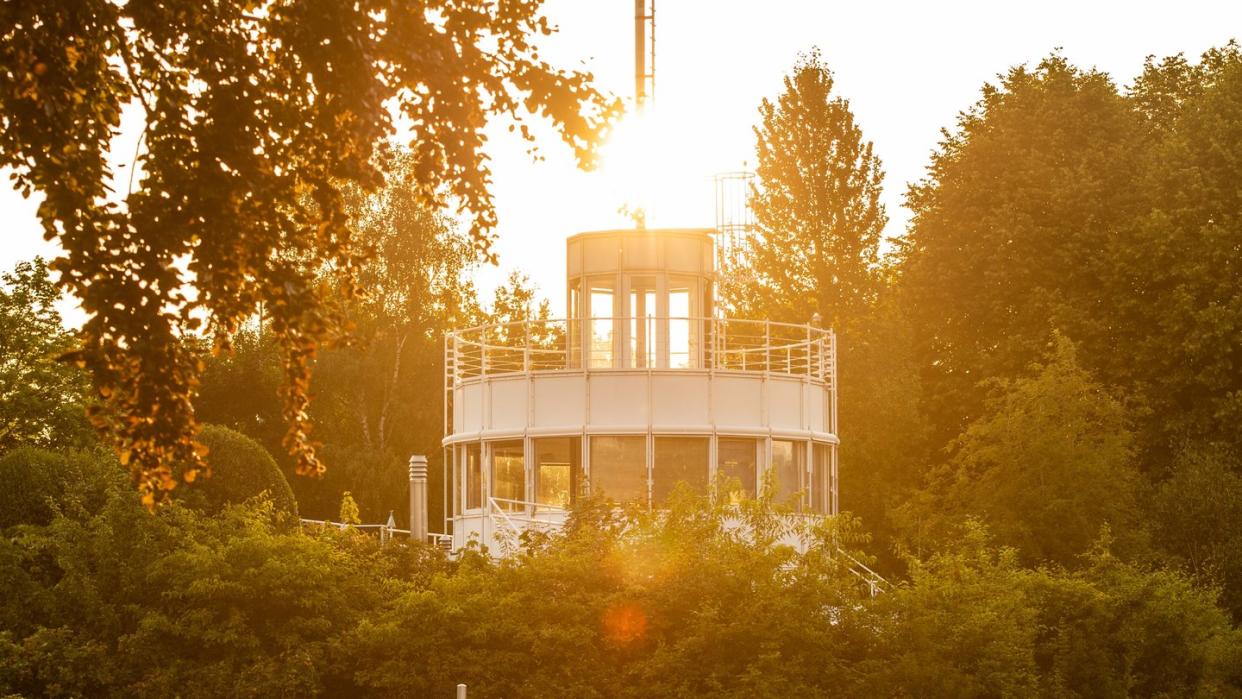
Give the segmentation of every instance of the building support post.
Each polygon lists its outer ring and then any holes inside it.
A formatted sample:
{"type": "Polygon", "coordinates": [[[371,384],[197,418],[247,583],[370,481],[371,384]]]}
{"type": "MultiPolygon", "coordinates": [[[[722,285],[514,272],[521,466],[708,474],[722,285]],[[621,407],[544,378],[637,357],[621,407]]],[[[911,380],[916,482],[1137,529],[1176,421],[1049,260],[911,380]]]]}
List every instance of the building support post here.
{"type": "Polygon", "coordinates": [[[416,541],[426,541],[428,530],[428,463],[425,455],[412,455],[409,460],[410,538],[416,541]]]}

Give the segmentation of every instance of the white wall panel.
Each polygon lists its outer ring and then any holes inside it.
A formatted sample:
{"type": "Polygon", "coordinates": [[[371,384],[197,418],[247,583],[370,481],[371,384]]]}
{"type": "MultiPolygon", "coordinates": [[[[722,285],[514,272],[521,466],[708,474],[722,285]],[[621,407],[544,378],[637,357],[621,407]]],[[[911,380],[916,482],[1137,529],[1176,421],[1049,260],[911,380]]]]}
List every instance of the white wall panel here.
{"type": "Polygon", "coordinates": [[[585,421],[585,380],[581,374],[568,376],[536,376],[533,380],[534,401],[535,409],[534,425],[540,427],[582,426],[585,421]]]}
{"type": "Polygon", "coordinates": [[[825,392],[822,386],[809,383],[806,387],[806,399],[805,404],[807,412],[808,429],[818,432],[828,431],[825,420],[825,392]]]}
{"type": "Polygon", "coordinates": [[[770,426],[777,429],[802,429],[801,404],[801,380],[774,377],[769,380],[768,388],[769,412],[770,426]]]}
{"type": "Polygon", "coordinates": [[[648,407],[647,382],[645,373],[623,373],[615,374],[600,372],[591,374],[589,387],[590,401],[590,424],[596,426],[645,424],[648,420],[648,407]]]}
{"type": "Polygon", "coordinates": [[[462,406],[463,414],[462,432],[476,432],[483,429],[483,384],[473,383],[459,389],[460,402],[462,406]]]}
{"type": "Polygon", "coordinates": [[[725,377],[717,373],[712,393],[712,406],[715,422],[719,426],[739,426],[748,425],[758,427],[762,426],[762,379],[758,377],[725,377]]]}
{"type": "Polygon", "coordinates": [[[653,236],[628,235],[621,238],[624,248],[625,259],[624,264],[627,269],[649,269],[654,270],[660,267],[659,251],[660,247],[660,239],[653,236]]]}
{"type": "Polygon", "coordinates": [[[452,407],[452,433],[458,433],[464,431],[464,425],[465,403],[460,390],[454,389],[450,404],[452,407]]]}
{"type": "Polygon", "coordinates": [[[655,425],[672,425],[676,426],[705,425],[709,424],[709,387],[710,377],[706,374],[682,376],[666,374],[652,374],[652,401],[653,421],[655,425]]]}
{"type": "Polygon", "coordinates": [[[615,236],[587,238],[583,240],[583,272],[587,274],[605,272],[616,272],[620,267],[620,242],[615,236]]]}
{"type": "Polygon", "coordinates": [[[528,412],[526,379],[522,377],[517,379],[498,379],[490,381],[491,391],[490,409],[491,413],[491,422],[488,429],[497,430],[525,429],[528,412]]]}

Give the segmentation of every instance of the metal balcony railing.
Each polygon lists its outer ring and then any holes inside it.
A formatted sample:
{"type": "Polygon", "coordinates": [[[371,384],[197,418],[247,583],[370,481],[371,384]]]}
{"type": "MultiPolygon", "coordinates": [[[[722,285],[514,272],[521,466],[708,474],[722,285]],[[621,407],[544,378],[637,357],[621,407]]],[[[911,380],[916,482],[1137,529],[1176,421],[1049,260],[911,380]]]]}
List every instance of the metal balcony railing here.
{"type": "Polygon", "coordinates": [[[484,325],[449,333],[446,338],[446,383],[451,386],[473,378],[520,372],[549,372],[573,370],[647,369],[657,371],[689,369],[758,372],[807,377],[831,386],[835,375],[835,337],[832,331],[808,325],[737,319],[644,316],[640,318],[616,317],[575,320],[534,320],[484,325]]]}

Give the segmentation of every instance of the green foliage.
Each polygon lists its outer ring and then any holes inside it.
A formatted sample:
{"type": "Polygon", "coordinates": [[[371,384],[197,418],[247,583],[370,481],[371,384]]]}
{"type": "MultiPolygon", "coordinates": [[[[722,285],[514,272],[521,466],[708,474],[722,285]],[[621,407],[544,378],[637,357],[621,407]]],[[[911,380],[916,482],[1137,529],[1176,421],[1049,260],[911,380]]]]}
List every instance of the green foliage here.
{"type": "Polygon", "coordinates": [[[302,532],[285,527],[270,501],[254,500],[207,515],[174,502],[149,515],[132,489],[116,487],[96,512],[13,529],[0,543],[0,694],[78,696],[437,696],[465,681],[474,695],[520,697],[560,694],[589,697],[712,696],[736,697],[923,696],[1227,696],[1242,691],[1242,639],[1210,596],[1179,574],[1129,566],[1097,546],[1078,572],[1022,569],[1013,550],[992,547],[980,525],[930,560],[911,562],[912,578],[872,600],[858,584],[845,551],[867,540],[854,521],[844,516],[807,527],[762,499],[728,507],[679,489],[664,512],[587,500],[561,531],[529,536],[503,561],[471,548],[450,562],[435,548],[336,530],[302,532]],[[777,541],[792,534],[809,542],[805,554],[777,541]]]}
{"type": "Polygon", "coordinates": [[[1242,353],[1242,281],[1238,241],[1242,234],[1242,192],[1239,188],[1238,162],[1242,155],[1242,50],[1234,43],[1207,52],[1198,64],[1189,64],[1179,55],[1157,63],[1149,61],[1134,90],[1138,110],[1146,117],[1150,134],[1141,189],[1149,207],[1128,226],[1111,275],[1116,291],[1112,296],[1115,308],[1107,310],[1121,332],[1117,346],[1100,357],[1108,368],[1107,378],[1114,378],[1135,394],[1135,402],[1147,410],[1143,446],[1153,469],[1163,468],[1184,442],[1223,442],[1242,449],[1242,353]]]}
{"type": "Polygon", "coordinates": [[[184,496],[189,504],[204,507],[210,511],[217,511],[229,504],[239,504],[249,499],[265,494],[277,511],[297,515],[298,507],[288,482],[272,457],[258,442],[236,431],[217,425],[205,425],[197,438],[208,449],[204,461],[210,470],[208,474],[202,474],[183,486],[186,492],[184,496]]]}
{"type": "Polygon", "coordinates": [[[920,376],[914,360],[911,324],[890,294],[884,295],[872,311],[856,322],[854,331],[840,343],[841,382],[839,390],[843,439],[840,448],[840,508],[859,516],[881,545],[877,552],[883,570],[898,571],[902,565],[893,542],[899,541],[896,512],[924,484],[930,460],[927,420],[919,409],[920,376]]]}
{"type": "Polygon", "coordinates": [[[1124,409],[1077,364],[1073,343],[1058,334],[1045,364],[1032,366],[1033,376],[998,385],[1001,390],[982,417],[961,435],[954,457],[933,486],[908,505],[907,519],[915,544],[949,538],[954,524],[969,515],[982,519],[1003,544],[1016,548],[1027,561],[1072,565],[1107,525],[1122,535],[1128,552],[1134,552],[1142,540],[1137,500],[1141,477],[1133,465],[1132,434],[1126,427],[1124,409]]]}
{"type": "Polygon", "coordinates": [[[1083,696],[1104,697],[1228,695],[1238,690],[1239,635],[1208,591],[1196,589],[1189,580],[1174,573],[1149,570],[1120,562],[1103,548],[1097,548],[1078,572],[1021,568],[1014,550],[992,548],[982,527],[974,523],[949,551],[912,566],[911,582],[881,597],[872,613],[879,624],[877,643],[864,663],[870,696],[919,695],[931,696],[1083,696]]]}
{"type": "MultiPolygon", "coordinates": [[[[378,159],[388,177],[387,184],[371,194],[351,188],[345,205],[361,242],[377,253],[358,269],[366,293],[342,309],[354,327],[345,341],[320,352],[315,361],[315,401],[309,412],[320,447],[317,455],[330,468],[320,478],[291,480],[301,512],[311,518],[330,519],[336,517],[342,491],[355,492],[364,521],[381,521],[393,510],[399,519],[406,518],[406,464],[411,453],[429,455],[432,493],[439,492],[442,430],[443,333],[450,329],[480,322],[481,312],[467,274],[476,262],[469,237],[427,209],[409,183],[417,167],[409,151],[383,150],[378,159]]],[[[252,437],[276,455],[286,473],[293,475],[297,463],[286,456],[281,445],[285,427],[280,416],[281,352],[270,324],[265,322],[241,332],[232,352],[209,359],[195,406],[201,420],[227,425],[252,437]]],[[[431,521],[438,521],[441,499],[432,497],[431,521]]]]}
{"type": "Polygon", "coordinates": [[[90,446],[92,435],[85,413],[87,378],[81,370],[58,361],[59,356],[73,348],[75,336],[64,329],[60,315],[54,306],[59,296],[41,257],[29,262],[18,263],[13,271],[0,274],[0,420],[0,453],[18,445],[76,447],[90,446]]]}
{"type": "Polygon", "coordinates": [[[880,285],[876,270],[878,245],[887,217],[879,200],[883,171],[871,143],[864,140],[846,99],[831,96],[833,77],[816,50],[800,58],[775,105],[765,98],[759,109],[762,122],[755,130],[757,145],[757,175],[759,184],[751,200],[757,225],[763,236],[762,244],[751,246],[740,269],[729,271],[734,283],[724,285],[725,302],[752,316],[806,323],[817,312],[826,324],[841,330],[851,326],[875,296],[880,285]]]}
{"type": "Polygon", "coordinates": [[[981,380],[1018,377],[1038,357],[1050,331],[1057,328],[1083,345],[1089,369],[1107,352],[1116,352],[1115,327],[1104,314],[1101,283],[1114,263],[1109,253],[1120,229],[1132,219],[1139,205],[1135,179],[1139,169],[1138,118],[1106,74],[1076,69],[1056,54],[1031,69],[1016,67],[1003,76],[999,85],[984,85],[981,101],[961,116],[933,156],[925,180],[910,186],[906,203],[914,212],[908,235],[901,241],[900,286],[914,330],[916,356],[923,373],[923,404],[939,445],[947,443],[980,416],[987,393],[981,380]]]}
{"type": "Polygon", "coordinates": [[[1242,618],[1242,464],[1229,449],[1218,445],[1189,448],[1180,455],[1169,478],[1159,486],[1151,500],[1153,516],[1161,525],[1153,530],[1154,541],[1164,550],[1183,562],[1192,573],[1221,586],[1223,604],[1238,618],[1242,618]]]}
{"type": "Polygon", "coordinates": [[[98,511],[113,488],[124,482],[123,472],[115,462],[93,451],[55,452],[35,447],[22,447],[7,452],[0,457],[0,530],[19,524],[47,525],[58,514],[80,516],[98,511]]]}
{"type": "Polygon", "coordinates": [[[359,516],[359,509],[357,504],[349,491],[343,493],[338,514],[338,521],[345,524],[356,525],[361,523],[359,516]]]}
{"type": "Polygon", "coordinates": [[[192,397],[200,370],[198,352],[180,338],[206,318],[222,349],[261,305],[284,352],[286,442],[301,472],[320,472],[309,433],[309,370],[320,344],[343,327],[337,301],[351,298],[359,286],[358,268],[367,253],[345,208],[348,189],[375,190],[385,179],[374,156],[397,131],[393,111],[401,112],[415,163],[403,185],[430,209],[452,203],[470,219],[471,237],[485,253],[496,219],[483,133],[491,117],[510,119],[529,141],[528,114],[547,118],[584,167],[591,165],[593,146],[622,107],[594,89],[586,73],[556,69],[540,57],[536,42],[553,31],[536,2],[492,3],[423,2],[221,3],[175,0],[118,4],[105,0],[67,4],[20,0],[0,13],[0,166],[11,169],[17,190],[44,195],[38,211],[46,236],[66,250],[53,266],[88,314],[76,360],[91,370],[103,403],[94,416],[97,426],[111,432],[149,503],[175,485],[170,464],[196,464],[192,397]],[[137,104],[144,121],[140,173],[127,193],[112,195],[108,157],[124,105],[137,104]],[[328,269],[338,284],[316,283],[328,269]]]}
{"type": "Polygon", "coordinates": [[[273,456],[282,462],[289,460],[281,445],[285,427],[282,420],[279,393],[282,377],[281,352],[275,337],[258,326],[245,328],[236,335],[230,352],[221,353],[207,360],[195,402],[195,411],[201,422],[220,425],[247,435],[264,445],[273,456]]]}
{"type": "MultiPolygon", "coordinates": [[[[915,216],[893,266],[901,310],[911,320],[914,360],[920,372],[920,411],[932,428],[932,445],[946,445],[953,473],[965,464],[955,454],[988,413],[988,394],[995,383],[1019,379],[1054,330],[1078,342],[1077,361],[1120,403],[1133,436],[1133,462],[1157,485],[1183,453],[1239,451],[1242,385],[1242,288],[1238,272],[1239,204],[1237,165],[1242,137],[1242,50],[1232,41],[1192,62],[1180,55],[1149,61],[1128,94],[1120,94],[1107,74],[1077,69],[1055,54],[1032,69],[1015,68],[984,89],[979,103],[962,115],[932,158],[926,178],[910,188],[907,200],[915,216]]],[[[1184,466],[1163,489],[1150,528],[1160,546],[1194,570],[1223,582],[1227,600],[1239,600],[1230,527],[1205,528],[1192,523],[1199,517],[1230,516],[1204,488],[1227,487],[1237,462],[1231,463],[1211,475],[1184,466]]],[[[1033,532],[1047,529],[1027,514],[1044,509],[1027,495],[998,500],[985,484],[974,499],[988,503],[1012,523],[1033,532]]],[[[1106,506],[1086,495],[1066,501],[1069,517],[1084,525],[1101,519],[1106,506]]],[[[905,510],[938,518],[935,489],[905,510]]],[[[1004,541],[1021,545],[1012,531],[984,513],[1004,541]]],[[[1133,553],[1127,527],[1116,529],[1124,553],[1133,553]]],[[[1092,532],[1074,525],[1076,546],[1092,532]]],[[[1011,430],[1038,429],[1040,418],[1011,430]]],[[[1075,460],[1091,463],[1086,446],[1075,460]]],[[[1029,474],[1005,482],[1029,484],[1029,474]]]]}
{"type": "Polygon", "coordinates": [[[83,520],[63,518],[0,542],[0,575],[20,597],[5,595],[0,604],[4,633],[0,637],[0,691],[71,696],[256,696],[325,694],[340,679],[329,660],[333,634],[356,623],[363,611],[379,605],[382,576],[402,568],[402,550],[379,551],[371,540],[327,534],[322,538],[287,532],[269,501],[227,508],[213,517],[171,504],[152,517],[131,492],[117,491],[99,513],[83,520]]]}

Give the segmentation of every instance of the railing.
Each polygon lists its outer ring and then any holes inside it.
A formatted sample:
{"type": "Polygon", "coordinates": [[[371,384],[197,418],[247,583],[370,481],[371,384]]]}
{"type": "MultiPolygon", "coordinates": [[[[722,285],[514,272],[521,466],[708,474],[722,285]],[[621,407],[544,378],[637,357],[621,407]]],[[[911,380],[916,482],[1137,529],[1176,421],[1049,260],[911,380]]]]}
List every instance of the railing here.
{"type": "MultiPolygon", "coordinates": [[[[324,520],[300,518],[299,525],[346,530],[351,529],[366,532],[373,532],[377,533],[382,544],[390,541],[396,533],[409,538],[411,532],[407,529],[400,529],[387,524],[354,524],[324,520]]],[[[426,542],[443,549],[451,550],[452,544],[452,536],[448,534],[429,532],[426,535],[426,542]]]]}
{"type": "Polygon", "coordinates": [[[476,377],[522,372],[627,369],[701,369],[762,372],[805,377],[832,384],[835,367],[835,337],[831,330],[805,325],[738,319],[647,316],[642,318],[617,317],[580,320],[533,320],[492,324],[451,332],[446,339],[446,381],[451,385],[476,377]]]}
{"type": "Polygon", "coordinates": [[[891,584],[879,574],[838,547],[837,552],[850,562],[849,571],[868,587],[869,596],[873,598],[886,591],[891,584]]]}
{"type": "Polygon", "coordinates": [[[511,545],[515,544],[523,532],[529,529],[544,531],[551,531],[559,528],[564,522],[557,520],[539,519],[537,513],[566,515],[569,511],[560,507],[526,501],[489,497],[486,514],[495,531],[503,533],[511,545]]]}

